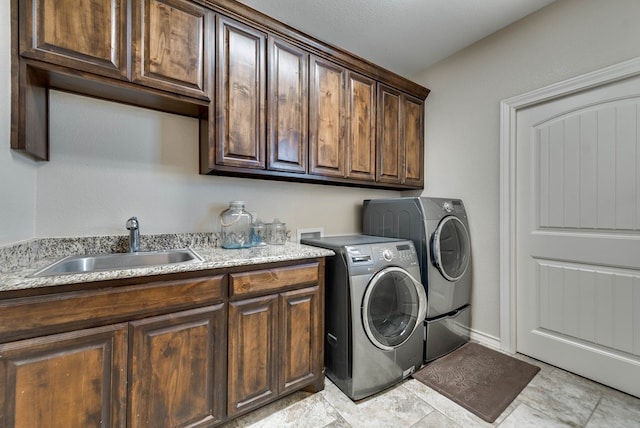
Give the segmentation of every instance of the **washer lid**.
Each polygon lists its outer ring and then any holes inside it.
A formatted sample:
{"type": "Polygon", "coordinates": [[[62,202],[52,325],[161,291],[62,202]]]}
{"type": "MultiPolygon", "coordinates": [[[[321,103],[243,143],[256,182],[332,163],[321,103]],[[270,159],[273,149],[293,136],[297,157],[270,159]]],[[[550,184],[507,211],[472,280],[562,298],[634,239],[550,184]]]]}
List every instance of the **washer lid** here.
{"type": "Polygon", "coordinates": [[[373,276],[366,289],[362,304],[362,321],[369,340],[377,347],[384,350],[392,350],[400,346],[410,338],[418,326],[422,324],[426,316],[426,296],[423,285],[405,270],[401,268],[391,266],[383,269],[373,276]]]}
{"type": "Polygon", "coordinates": [[[433,236],[432,253],[435,265],[443,276],[450,281],[456,281],[462,277],[466,271],[470,258],[470,241],[467,229],[461,220],[455,216],[451,215],[444,217],[439,224],[433,236]]]}

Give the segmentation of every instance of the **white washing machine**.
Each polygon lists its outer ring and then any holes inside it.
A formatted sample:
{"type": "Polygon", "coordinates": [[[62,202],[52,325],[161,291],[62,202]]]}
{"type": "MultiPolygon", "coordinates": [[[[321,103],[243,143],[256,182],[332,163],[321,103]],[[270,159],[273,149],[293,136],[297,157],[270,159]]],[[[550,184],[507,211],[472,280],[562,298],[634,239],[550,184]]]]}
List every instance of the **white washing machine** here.
{"type": "Polygon", "coordinates": [[[470,330],[471,271],[471,250],[468,219],[463,202],[458,199],[417,197],[365,200],[363,207],[363,230],[365,234],[413,240],[416,247],[421,268],[422,282],[427,288],[428,309],[425,324],[425,362],[430,361],[445,355],[468,341],[470,330]]]}
{"type": "Polygon", "coordinates": [[[426,294],[420,279],[418,258],[412,241],[360,235],[304,239],[301,243],[333,250],[337,255],[327,258],[325,274],[325,363],[327,376],[351,399],[358,400],[378,392],[401,381],[420,368],[423,358],[423,324],[427,309],[426,294]]]}

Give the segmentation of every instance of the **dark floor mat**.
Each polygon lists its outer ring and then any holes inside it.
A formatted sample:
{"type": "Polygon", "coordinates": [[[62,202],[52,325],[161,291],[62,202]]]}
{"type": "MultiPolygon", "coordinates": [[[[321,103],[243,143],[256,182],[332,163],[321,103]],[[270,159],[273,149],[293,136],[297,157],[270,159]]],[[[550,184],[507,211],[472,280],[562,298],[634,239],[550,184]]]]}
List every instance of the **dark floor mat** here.
{"type": "Polygon", "coordinates": [[[416,379],[457,403],[486,421],[492,423],[508,406],[537,373],[540,368],[507,355],[475,343],[468,343],[449,354],[427,365],[412,376],[416,379]]]}

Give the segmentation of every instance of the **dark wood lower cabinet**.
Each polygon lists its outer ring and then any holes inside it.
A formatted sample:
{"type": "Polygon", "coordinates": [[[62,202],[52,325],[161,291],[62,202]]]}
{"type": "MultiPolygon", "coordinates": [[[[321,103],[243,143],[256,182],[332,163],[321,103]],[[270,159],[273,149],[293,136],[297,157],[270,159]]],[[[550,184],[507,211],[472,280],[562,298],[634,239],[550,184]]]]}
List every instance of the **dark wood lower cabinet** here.
{"type": "Polygon", "coordinates": [[[52,292],[49,286],[41,296],[29,289],[23,296],[0,297],[0,428],[61,427],[212,427],[220,424],[298,389],[317,391],[324,387],[323,359],[324,303],[324,260],[316,259],[302,262],[284,262],[253,267],[211,270],[198,277],[180,274],[130,280],[126,285],[119,282],[75,284],[65,292],[52,292]]]}
{"type": "Polygon", "coordinates": [[[231,303],[229,309],[229,366],[228,413],[230,417],[256,408],[278,397],[306,386],[315,381],[323,384],[322,376],[324,360],[320,342],[323,329],[319,324],[322,323],[319,287],[315,286],[231,303]]]}
{"type": "Polygon", "coordinates": [[[230,417],[261,405],[272,400],[277,394],[276,363],[277,359],[277,331],[278,295],[270,295],[263,297],[231,303],[229,307],[229,332],[228,365],[229,369],[228,402],[227,410],[230,417]]]}
{"type": "Polygon", "coordinates": [[[129,427],[198,427],[209,426],[222,420],[224,415],[223,402],[226,381],[224,368],[225,328],[224,304],[218,305],[136,321],[129,324],[133,346],[131,350],[131,385],[129,403],[129,427]]]}
{"type": "Polygon", "coordinates": [[[278,360],[278,387],[281,394],[294,391],[315,378],[322,372],[324,365],[323,351],[317,347],[324,339],[322,335],[323,328],[320,324],[324,318],[319,312],[322,307],[319,302],[321,298],[319,287],[316,286],[282,293],[280,297],[279,320],[279,344],[277,348],[281,351],[278,360]]]}
{"type": "Polygon", "coordinates": [[[2,401],[0,413],[0,426],[25,428],[40,427],[64,428],[75,427],[126,427],[125,408],[127,392],[127,324],[119,324],[110,326],[83,330],[14,342],[0,345],[0,397],[2,401]]]}

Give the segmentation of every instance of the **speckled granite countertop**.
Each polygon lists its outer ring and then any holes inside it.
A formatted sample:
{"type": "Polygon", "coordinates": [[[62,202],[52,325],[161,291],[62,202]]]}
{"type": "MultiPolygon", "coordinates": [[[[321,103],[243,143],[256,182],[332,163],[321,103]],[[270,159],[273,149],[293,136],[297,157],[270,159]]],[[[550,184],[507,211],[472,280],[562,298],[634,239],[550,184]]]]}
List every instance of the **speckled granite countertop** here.
{"type": "Polygon", "coordinates": [[[61,285],[183,272],[252,265],[330,256],[335,254],[329,250],[305,245],[290,243],[243,249],[231,250],[218,247],[215,235],[207,234],[182,234],[178,235],[159,235],[142,237],[141,251],[176,249],[189,247],[202,257],[203,262],[181,263],[152,267],[41,277],[31,277],[34,273],[63,257],[76,254],[96,254],[122,252],[126,249],[126,237],[53,238],[36,240],[0,248],[0,292],[61,285]]]}

